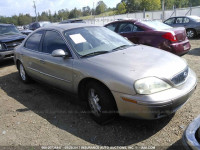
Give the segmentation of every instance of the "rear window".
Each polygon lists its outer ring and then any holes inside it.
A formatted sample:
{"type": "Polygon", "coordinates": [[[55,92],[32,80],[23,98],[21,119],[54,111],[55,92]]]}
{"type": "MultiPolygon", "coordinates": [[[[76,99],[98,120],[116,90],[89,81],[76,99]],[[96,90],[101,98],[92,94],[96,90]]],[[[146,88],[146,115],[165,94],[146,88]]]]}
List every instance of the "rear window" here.
{"type": "Polygon", "coordinates": [[[187,16],[190,18],[196,21],[196,22],[200,22],[200,17],[196,16],[187,16]]]}
{"type": "Polygon", "coordinates": [[[163,23],[159,21],[142,21],[140,22],[147,26],[153,28],[155,30],[163,30],[172,28],[172,27],[163,23]]]}

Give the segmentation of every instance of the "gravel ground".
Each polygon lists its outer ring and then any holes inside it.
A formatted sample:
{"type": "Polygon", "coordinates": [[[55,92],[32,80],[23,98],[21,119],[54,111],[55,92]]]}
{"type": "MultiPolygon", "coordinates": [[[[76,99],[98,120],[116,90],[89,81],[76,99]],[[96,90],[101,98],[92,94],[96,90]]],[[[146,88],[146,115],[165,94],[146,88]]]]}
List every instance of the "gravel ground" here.
{"type": "MultiPolygon", "coordinates": [[[[98,125],[90,118],[89,114],[83,113],[85,109],[85,105],[83,103],[79,103],[78,99],[66,93],[63,93],[38,83],[34,83],[27,85],[23,84],[19,79],[17,70],[12,61],[8,60],[9,61],[0,62],[0,146],[57,146],[58,149],[60,146],[133,146],[132,148],[136,149],[138,147],[142,149],[148,148],[153,150],[154,146],[158,149],[171,149],[182,148],[181,138],[184,131],[188,124],[196,117],[200,114],[199,105],[200,107],[200,87],[198,86],[191,98],[184,106],[173,115],[159,120],[149,121],[125,118],[119,117],[111,123],[103,126],[98,125]]],[[[200,72],[199,68],[200,60],[200,39],[191,40],[192,50],[182,58],[187,59],[189,66],[196,72],[198,79],[200,76],[200,72]]],[[[64,147],[67,149],[71,147],[64,147]]],[[[114,149],[118,147],[113,147],[114,149]]]]}

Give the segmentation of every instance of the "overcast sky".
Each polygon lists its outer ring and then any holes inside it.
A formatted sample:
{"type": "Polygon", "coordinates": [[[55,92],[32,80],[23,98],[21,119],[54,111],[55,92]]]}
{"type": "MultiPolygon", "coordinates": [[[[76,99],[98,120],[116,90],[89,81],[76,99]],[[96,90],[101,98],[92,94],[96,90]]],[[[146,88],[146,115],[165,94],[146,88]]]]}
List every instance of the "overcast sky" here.
{"type": "MultiPolygon", "coordinates": [[[[41,13],[43,11],[47,11],[50,9],[52,14],[53,13],[61,9],[66,9],[66,8],[70,10],[76,7],[76,8],[80,8],[79,9],[86,6],[90,6],[91,9],[93,6],[93,1],[95,5],[100,0],[35,0],[37,8],[37,11],[41,13]]],[[[30,15],[35,16],[34,11],[33,4],[33,0],[0,0],[0,16],[8,16],[17,15],[20,13],[26,14],[27,13],[32,14],[30,15]]],[[[122,0],[103,0],[106,5],[111,8],[117,6],[115,5],[121,1],[122,0]]]]}

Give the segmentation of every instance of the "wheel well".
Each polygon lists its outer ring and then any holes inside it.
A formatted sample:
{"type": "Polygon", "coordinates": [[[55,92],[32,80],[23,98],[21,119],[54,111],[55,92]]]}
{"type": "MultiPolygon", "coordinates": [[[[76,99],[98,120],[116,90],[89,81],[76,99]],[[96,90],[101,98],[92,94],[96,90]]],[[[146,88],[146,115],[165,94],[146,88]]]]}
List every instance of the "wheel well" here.
{"type": "Polygon", "coordinates": [[[187,28],[186,31],[191,30],[195,31],[195,33],[197,33],[195,29],[193,28],[187,28]]]}
{"type": "Polygon", "coordinates": [[[78,86],[78,94],[79,98],[84,99],[82,100],[86,100],[86,87],[87,83],[92,82],[96,82],[100,84],[109,91],[111,95],[113,98],[114,100],[114,97],[111,92],[110,90],[105,84],[98,80],[93,78],[86,78],[82,80],[81,81],[78,86]]]}
{"type": "Polygon", "coordinates": [[[19,71],[19,68],[20,60],[17,60],[16,63],[17,68],[19,71]]]}

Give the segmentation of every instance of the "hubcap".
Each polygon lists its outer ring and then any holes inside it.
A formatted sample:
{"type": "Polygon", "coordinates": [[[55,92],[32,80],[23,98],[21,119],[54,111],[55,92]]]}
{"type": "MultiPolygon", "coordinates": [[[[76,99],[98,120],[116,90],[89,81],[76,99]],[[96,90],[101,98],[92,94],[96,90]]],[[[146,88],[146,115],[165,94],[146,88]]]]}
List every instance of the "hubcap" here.
{"type": "Polygon", "coordinates": [[[99,96],[94,89],[89,89],[88,97],[89,101],[90,108],[91,108],[93,113],[95,114],[93,115],[100,116],[101,111],[101,107],[99,103],[99,96]]]}
{"type": "Polygon", "coordinates": [[[22,79],[22,80],[26,80],[24,67],[22,66],[24,65],[20,64],[20,75],[22,79]]]}
{"type": "Polygon", "coordinates": [[[188,30],[190,31],[187,31],[187,37],[192,38],[194,36],[194,32],[192,30],[188,30]]]}

